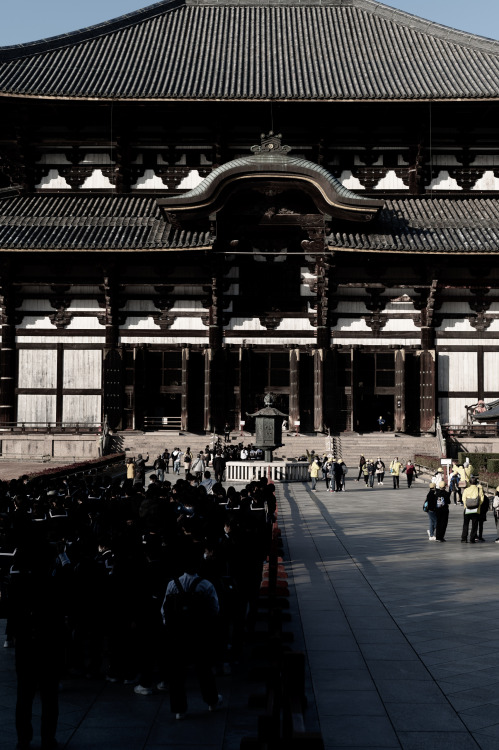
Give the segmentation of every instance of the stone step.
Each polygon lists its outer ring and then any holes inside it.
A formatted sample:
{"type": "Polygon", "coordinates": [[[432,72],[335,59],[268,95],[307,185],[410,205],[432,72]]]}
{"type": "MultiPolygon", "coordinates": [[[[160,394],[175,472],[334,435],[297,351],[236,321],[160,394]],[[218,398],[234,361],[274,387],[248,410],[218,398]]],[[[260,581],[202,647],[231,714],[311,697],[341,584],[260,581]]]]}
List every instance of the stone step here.
{"type": "MultiPolygon", "coordinates": [[[[376,458],[379,454],[385,462],[397,456],[402,460],[413,458],[415,454],[439,455],[438,441],[432,436],[411,436],[398,433],[376,433],[360,434],[345,433],[331,438],[332,452],[337,452],[349,466],[357,466],[361,452],[367,458],[376,458]]],[[[211,435],[198,435],[169,431],[147,432],[138,432],[120,432],[115,437],[117,443],[128,455],[149,454],[151,460],[167,447],[171,451],[175,446],[185,450],[188,446],[195,454],[214,442],[211,435]]],[[[283,433],[283,446],[273,451],[276,458],[296,459],[313,450],[320,455],[329,451],[329,438],[324,435],[296,435],[292,433],[283,433]]],[[[241,442],[247,445],[253,441],[254,436],[248,433],[243,435],[232,433],[230,444],[235,445],[241,442]]]]}

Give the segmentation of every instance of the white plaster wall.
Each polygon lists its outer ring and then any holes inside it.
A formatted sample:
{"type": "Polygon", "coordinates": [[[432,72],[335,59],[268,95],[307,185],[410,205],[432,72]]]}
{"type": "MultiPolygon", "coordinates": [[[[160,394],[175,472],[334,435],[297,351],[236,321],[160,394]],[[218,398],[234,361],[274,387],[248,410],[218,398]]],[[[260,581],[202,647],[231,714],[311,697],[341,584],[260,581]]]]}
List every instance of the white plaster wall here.
{"type": "Polygon", "coordinates": [[[333,335],[331,338],[331,344],[337,344],[343,346],[352,346],[356,345],[363,346],[371,346],[375,343],[376,347],[385,348],[391,348],[395,346],[416,346],[420,344],[420,338],[412,338],[400,335],[391,339],[387,338],[363,337],[356,338],[338,337],[333,335]]]}
{"type": "Polygon", "coordinates": [[[140,190],[141,189],[146,190],[167,189],[168,185],[164,182],[162,178],[156,175],[153,169],[146,169],[141,177],[138,178],[136,183],[132,185],[132,189],[140,190]]]}
{"type": "Polygon", "coordinates": [[[114,163],[114,160],[111,160],[109,153],[105,152],[91,152],[85,154],[84,157],[80,163],[83,164],[94,164],[109,165],[114,163]]]}
{"type": "Polygon", "coordinates": [[[340,176],[339,180],[343,186],[348,189],[355,190],[365,190],[366,188],[360,182],[358,178],[353,176],[352,172],[349,170],[343,170],[340,176]]]}
{"type": "Polygon", "coordinates": [[[437,154],[432,156],[432,164],[435,166],[460,166],[462,162],[458,161],[454,154],[437,154]]]}
{"type": "Polygon", "coordinates": [[[383,332],[393,332],[397,331],[404,332],[411,332],[409,333],[419,332],[419,329],[411,318],[390,318],[387,322],[383,328],[383,332]]]}
{"type": "Polygon", "coordinates": [[[68,389],[100,389],[102,386],[102,352],[99,350],[68,350],[64,350],[63,367],[63,388],[68,389]]]}
{"type": "Polygon", "coordinates": [[[174,344],[178,346],[180,344],[178,343],[192,345],[206,345],[208,340],[206,336],[183,336],[180,342],[178,336],[151,336],[145,337],[138,335],[130,335],[124,334],[120,336],[120,343],[133,345],[146,344],[156,344],[165,345],[174,344]]]}
{"type": "Polygon", "coordinates": [[[170,329],[171,330],[183,330],[196,331],[198,332],[203,331],[208,332],[208,328],[204,326],[201,318],[185,317],[177,317],[174,322],[170,329]]]}
{"type": "Polygon", "coordinates": [[[72,312],[80,312],[96,311],[100,312],[104,309],[99,307],[98,299],[86,299],[84,300],[72,300],[70,305],[68,309],[72,312]]]}
{"type": "Polygon", "coordinates": [[[346,287],[339,287],[337,291],[337,297],[346,296],[356,296],[363,297],[367,300],[367,295],[364,287],[354,287],[350,288],[346,287]]]}
{"type": "Polygon", "coordinates": [[[471,325],[470,321],[467,319],[457,319],[443,318],[441,325],[435,327],[435,331],[462,332],[477,332],[471,325]]]}
{"type": "Polygon", "coordinates": [[[442,190],[449,191],[457,190],[459,191],[463,189],[460,187],[455,179],[450,176],[448,170],[441,170],[435,178],[431,181],[429,188],[431,190],[442,190]]]}
{"type": "Polygon", "coordinates": [[[65,344],[102,344],[104,341],[105,331],[103,328],[101,336],[79,336],[73,335],[69,336],[65,335],[55,336],[48,336],[38,335],[34,336],[28,335],[18,335],[16,338],[16,342],[21,343],[44,343],[53,345],[58,343],[65,344]]]}
{"type": "Polygon", "coordinates": [[[81,189],[114,189],[114,186],[111,182],[108,177],[104,175],[101,169],[94,169],[91,175],[87,177],[83,184],[81,185],[81,189]]]}
{"type": "Polygon", "coordinates": [[[491,191],[499,190],[499,178],[495,177],[493,170],[486,170],[482,176],[475,184],[472,188],[472,190],[476,190],[491,191]]]}
{"type": "Polygon", "coordinates": [[[405,184],[401,178],[397,176],[395,170],[389,170],[385,176],[376,184],[374,189],[379,190],[408,190],[408,186],[405,184]]]}
{"type": "Polygon", "coordinates": [[[477,154],[474,159],[470,164],[472,166],[495,166],[499,165],[499,154],[477,154]]]}
{"type": "Polygon", "coordinates": [[[471,308],[469,302],[449,302],[443,301],[438,310],[439,313],[450,313],[465,314],[467,315],[471,313],[471,308]]]}
{"type": "Polygon", "coordinates": [[[48,422],[56,422],[56,395],[43,395],[39,394],[35,395],[24,394],[20,394],[18,398],[17,419],[18,423],[26,423],[30,422],[46,424],[48,422]]]}
{"type": "Polygon", "coordinates": [[[128,330],[160,330],[160,326],[155,322],[153,318],[146,315],[142,316],[128,316],[125,322],[121,329],[128,330]]]}
{"type": "Polygon", "coordinates": [[[18,384],[18,388],[56,388],[57,382],[57,350],[43,350],[19,349],[18,384]]]}
{"type": "Polygon", "coordinates": [[[45,165],[71,165],[71,162],[67,158],[65,153],[62,152],[58,153],[48,153],[42,154],[40,159],[35,163],[45,165]]]}
{"type": "Polygon", "coordinates": [[[416,312],[414,305],[412,301],[408,302],[399,302],[395,303],[391,302],[387,303],[385,308],[382,312],[385,314],[389,314],[392,312],[400,313],[407,312],[416,312]]]}
{"type": "Polygon", "coordinates": [[[494,351],[492,352],[484,352],[484,391],[499,391],[499,351],[494,351]]]}
{"type": "Polygon", "coordinates": [[[359,301],[340,300],[335,308],[335,312],[341,313],[360,314],[368,314],[369,312],[364,301],[359,300],[359,301]]]}
{"type": "Polygon", "coordinates": [[[81,317],[75,316],[72,320],[68,326],[66,326],[65,330],[95,330],[103,328],[103,326],[99,318],[95,317],[81,317]]]}
{"type": "Polygon", "coordinates": [[[198,170],[195,169],[190,171],[188,175],[177,185],[177,189],[184,189],[191,190],[198,186],[203,180],[203,179],[199,174],[198,170]]]}
{"type": "Polygon", "coordinates": [[[454,339],[450,339],[442,337],[436,337],[435,346],[451,346],[454,348],[466,346],[478,346],[489,347],[497,350],[499,343],[499,336],[496,340],[492,339],[471,338],[454,339]]]}
{"type": "Polygon", "coordinates": [[[438,354],[438,389],[445,391],[476,391],[478,386],[477,375],[477,352],[446,352],[438,354]]]}
{"type": "Polygon", "coordinates": [[[125,311],[134,311],[150,313],[152,312],[157,313],[158,309],[155,305],[152,299],[128,299],[125,304],[120,310],[125,311]]]}
{"type": "Polygon", "coordinates": [[[71,185],[66,181],[65,177],[61,176],[57,169],[50,169],[47,175],[42,177],[41,181],[36,186],[36,188],[45,189],[71,189],[71,185]]]}
{"type": "Polygon", "coordinates": [[[101,423],[101,396],[97,395],[65,395],[63,398],[63,414],[62,418],[64,423],[78,423],[90,425],[101,423]]]}
{"type": "MultiPolygon", "coordinates": [[[[41,312],[40,316],[26,316],[24,317],[20,327],[27,329],[52,329],[56,330],[56,326],[51,321],[49,317],[42,314],[41,312]]],[[[52,307],[52,315],[56,312],[52,307]]]]}
{"type": "Polygon", "coordinates": [[[265,327],[261,325],[259,318],[232,318],[229,323],[226,327],[227,330],[236,331],[266,331],[265,327]]]}
{"type": "Polygon", "coordinates": [[[54,313],[55,309],[52,307],[47,299],[30,299],[24,298],[20,307],[15,309],[23,310],[38,311],[54,313]]]}
{"type": "Polygon", "coordinates": [[[300,296],[303,297],[314,297],[316,296],[309,286],[305,284],[301,284],[300,287],[300,296]]]}
{"type": "Polygon", "coordinates": [[[203,293],[203,285],[199,284],[191,284],[187,285],[174,285],[173,292],[176,296],[189,296],[203,293]]]}
{"type": "Polygon", "coordinates": [[[470,398],[438,398],[438,407],[440,418],[440,422],[443,424],[448,424],[461,425],[466,423],[466,411],[464,407],[470,403],[470,398]]]}
{"type": "Polygon", "coordinates": [[[131,299],[133,300],[133,295],[136,294],[146,295],[147,294],[154,296],[156,293],[153,285],[144,285],[127,285],[123,291],[123,295],[131,295],[131,299]]]}
{"type": "Polygon", "coordinates": [[[278,331],[286,330],[295,331],[315,331],[315,329],[308,318],[285,318],[276,329],[278,331]]]}
{"type": "Polygon", "coordinates": [[[201,311],[205,310],[201,301],[199,300],[176,300],[172,308],[171,312],[186,312],[201,311]]]}
{"type": "Polygon", "coordinates": [[[360,331],[358,332],[367,331],[371,331],[364,319],[348,318],[339,318],[336,326],[336,330],[347,331],[360,331]]]}
{"type": "MultiPolygon", "coordinates": [[[[288,337],[280,338],[276,336],[271,338],[265,339],[265,344],[274,346],[281,345],[302,345],[304,346],[309,344],[313,345],[313,339],[304,337],[288,337]]],[[[246,336],[240,338],[230,337],[230,339],[225,339],[225,342],[235,345],[241,344],[262,345],[262,340],[260,337],[246,336]]]]}

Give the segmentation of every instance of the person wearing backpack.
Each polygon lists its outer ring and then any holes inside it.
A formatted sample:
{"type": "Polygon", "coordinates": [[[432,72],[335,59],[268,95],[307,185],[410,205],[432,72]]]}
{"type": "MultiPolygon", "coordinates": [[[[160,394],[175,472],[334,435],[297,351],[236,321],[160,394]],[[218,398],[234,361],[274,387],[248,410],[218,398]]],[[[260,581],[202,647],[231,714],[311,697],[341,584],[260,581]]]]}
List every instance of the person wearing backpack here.
{"type": "Polygon", "coordinates": [[[189,664],[193,664],[198,678],[202,697],[211,712],[221,706],[223,698],[218,692],[216,680],[212,667],[213,641],[217,616],[219,612],[219,601],[213,584],[197,575],[197,561],[188,555],[184,565],[185,572],[178,578],[174,578],[168,583],[161,610],[167,638],[170,691],[170,707],[177,720],[185,718],[188,706],[185,684],[185,667],[189,664]]]}
{"type": "Polygon", "coordinates": [[[472,523],[469,543],[475,543],[478,529],[480,507],[483,501],[484,497],[482,486],[478,485],[478,481],[476,477],[470,477],[470,485],[463,491],[462,498],[464,509],[464,513],[463,526],[461,538],[461,543],[467,543],[468,539],[468,533],[470,521],[472,523]]]}

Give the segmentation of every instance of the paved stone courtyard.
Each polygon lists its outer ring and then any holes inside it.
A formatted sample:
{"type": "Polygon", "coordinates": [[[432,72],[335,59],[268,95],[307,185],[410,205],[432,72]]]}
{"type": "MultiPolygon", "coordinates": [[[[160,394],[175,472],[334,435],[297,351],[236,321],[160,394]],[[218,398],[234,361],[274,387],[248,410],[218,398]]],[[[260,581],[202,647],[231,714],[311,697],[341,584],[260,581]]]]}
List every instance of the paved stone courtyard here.
{"type": "MultiPolygon", "coordinates": [[[[460,544],[461,508],[452,505],[446,543],[428,542],[422,505],[426,491],[422,483],[395,492],[386,482],[383,488],[371,490],[349,478],[346,493],[328,494],[320,482],[316,493],[302,483],[279,486],[280,524],[285,540],[285,559],[290,579],[292,624],[285,627],[294,630],[294,648],[305,649],[308,661],[306,726],[311,732],[321,730],[326,749],[401,748],[405,750],[465,750],[473,748],[496,750],[499,744],[499,654],[494,646],[499,632],[499,603],[497,579],[499,552],[492,515],[485,525],[486,544],[460,544]]],[[[242,736],[256,736],[258,710],[247,708],[248,696],[262,688],[249,681],[244,663],[231,676],[220,677],[220,687],[225,699],[224,709],[209,715],[193,686],[187,720],[176,723],[169,713],[168,695],[135,696],[131,687],[74,679],[66,680],[61,691],[60,742],[71,750],[102,747],[138,750],[202,748],[237,750],[242,736]]],[[[12,649],[0,649],[0,750],[15,747],[14,715],[15,695],[14,655],[12,649]]],[[[40,746],[37,720],[33,748],[40,746]]]]}

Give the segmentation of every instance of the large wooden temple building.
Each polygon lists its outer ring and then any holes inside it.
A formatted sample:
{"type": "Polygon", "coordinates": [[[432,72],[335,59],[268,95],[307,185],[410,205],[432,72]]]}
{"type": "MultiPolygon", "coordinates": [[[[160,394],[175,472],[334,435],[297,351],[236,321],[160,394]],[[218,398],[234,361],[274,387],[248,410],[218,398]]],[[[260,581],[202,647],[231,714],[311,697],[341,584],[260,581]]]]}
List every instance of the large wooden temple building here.
{"type": "Polygon", "coordinates": [[[265,393],[276,393],[276,405],[301,432],[376,429],[379,414],[397,431],[434,431],[436,422],[459,424],[466,420],[465,404],[499,397],[499,43],[439,25],[369,0],[164,0],[136,12],[93,27],[41,41],[0,49],[0,421],[4,426],[76,423],[99,425],[106,419],[114,429],[139,429],[169,422],[192,432],[234,427],[262,406],[265,393]]]}

